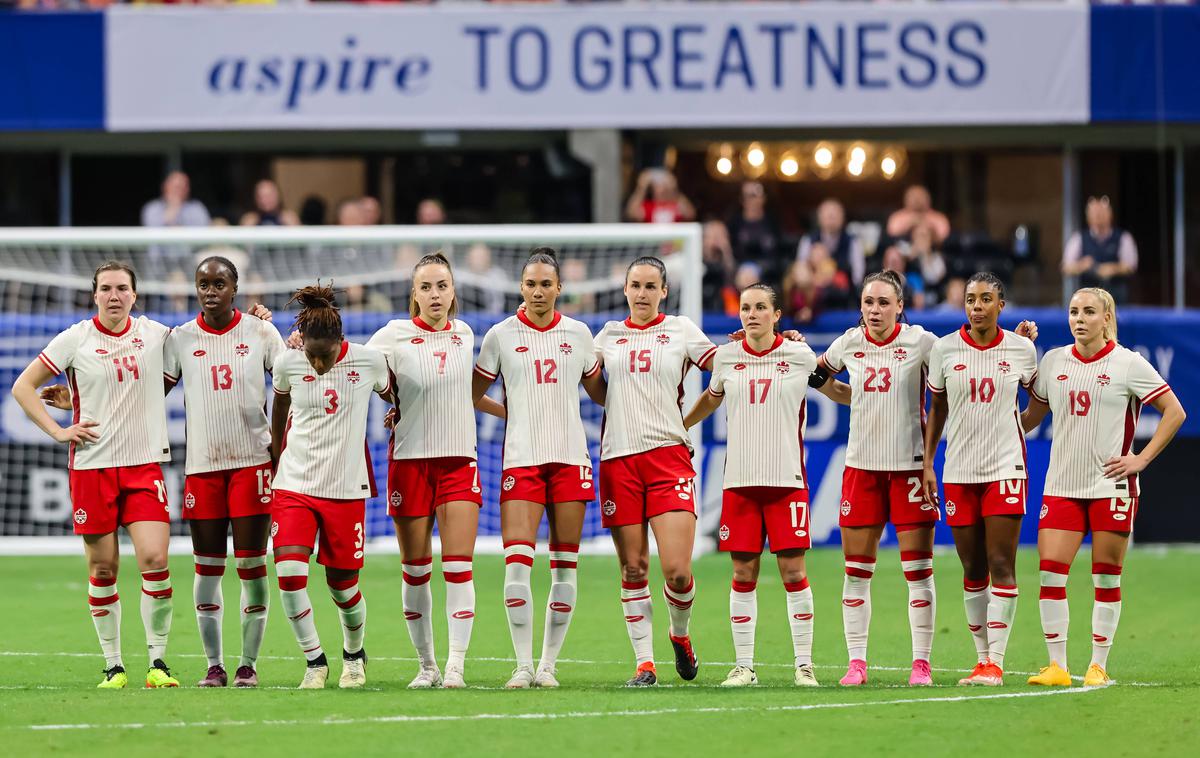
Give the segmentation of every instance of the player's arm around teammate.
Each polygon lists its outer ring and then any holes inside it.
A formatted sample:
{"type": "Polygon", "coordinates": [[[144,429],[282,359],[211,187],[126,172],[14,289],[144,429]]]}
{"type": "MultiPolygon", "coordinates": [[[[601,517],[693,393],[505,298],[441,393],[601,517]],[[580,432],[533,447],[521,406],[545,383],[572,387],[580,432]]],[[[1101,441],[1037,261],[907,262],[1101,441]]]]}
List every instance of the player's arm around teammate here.
{"type": "Polygon", "coordinates": [[[119,556],[117,528],[124,525],[131,538],[142,577],[141,612],[151,664],[146,677],[146,687],[178,687],[163,660],[172,619],[172,588],[167,566],[169,523],[166,489],[160,463],[169,460],[164,397],[164,348],[170,329],[143,316],[135,318],[129,314],[137,299],[136,274],[128,265],[109,260],[95,271],[92,296],[99,312],[94,318],[75,324],[55,337],[14,383],[12,394],[29,418],[55,441],[68,444],[74,529],[83,539],[89,574],[88,601],[105,660],[105,676],[100,688],[124,688],[128,680],[120,650],[121,605],[116,585],[119,556]],[[62,428],[43,407],[37,388],[61,372],[67,372],[73,404],[72,425],[62,428]]]}
{"type": "Polygon", "coordinates": [[[1139,474],[1161,453],[1187,418],[1180,402],[1164,379],[1141,355],[1117,343],[1117,314],[1112,295],[1100,288],[1084,288],[1074,294],[1068,306],[1068,319],[1075,343],[1050,351],[1044,356],[1029,406],[1021,418],[1027,431],[1038,425],[1048,412],[1053,413],[1053,436],[1050,462],[1039,520],[1038,545],[1041,581],[1039,608],[1050,663],[1028,681],[1031,685],[1070,686],[1067,654],[1069,615],[1066,588],[1070,567],[1086,533],[1092,532],[1092,575],[1094,587],[1091,660],[1084,678],[1084,686],[1102,686],[1112,683],[1107,672],[1109,655],[1121,613],[1121,577],[1125,556],[1139,503],[1139,474]],[[1141,408],[1149,403],[1163,415],[1141,453],[1133,453],[1133,435],[1141,408]]]}
{"type": "Polygon", "coordinates": [[[591,396],[603,398],[603,379],[590,332],[584,323],[564,316],[554,309],[561,287],[558,259],[551,248],[534,248],[523,269],[520,286],[525,308],[492,328],[484,338],[475,370],[473,398],[478,401],[499,375],[503,377],[507,414],[500,505],[506,564],[504,600],[518,665],[506,687],[557,687],[556,664],[576,603],[576,570],[586,504],[595,498],[591,464],[580,413],[578,385],[583,384],[591,396]],[[532,649],[532,594],[530,580],[536,536],[544,512],[549,522],[551,583],[541,658],[535,672],[532,649]]]}
{"type": "Polygon", "coordinates": [[[756,684],[754,642],[757,613],[756,587],[765,535],[776,558],[784,585],[794,651],[794,681],[797,686],[817,686],[812,664],[813,600],[806,573],[805,552],[811,546],[808,486],[805,475],[803,437],[808,381],[818,362],[806,343],[787,341],[774,330],[781,316],[774,291],[768,285],[754,285],[741,293],[740,314],[746,339],[721,346],[714,357],[711,385],[684,420],[689,428],[706,418],[728,397],[728,438],[719,546],[733,558],[733,577],[729,608],[737,663],[722,684],[730,687],[756,684]]]}

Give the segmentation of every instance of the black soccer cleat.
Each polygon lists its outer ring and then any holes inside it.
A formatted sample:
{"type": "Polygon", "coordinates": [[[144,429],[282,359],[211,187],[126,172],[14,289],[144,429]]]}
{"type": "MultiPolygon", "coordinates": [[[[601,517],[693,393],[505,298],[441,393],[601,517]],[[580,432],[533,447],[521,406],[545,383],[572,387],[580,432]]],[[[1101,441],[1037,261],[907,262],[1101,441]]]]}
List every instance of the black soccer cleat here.
{"type": "Polygon", "coordinates": [[[698,673],[698,661],[691,643],[690,636],[677,637],[670,634],[669,638],[674,651],[675,659],[675,667],[678,674],[684,681],[691,681],[695,679],[698,673]]]}
{"type": "Polygon", "coordinates": [[[647,687],[656,685],[657,678],[653,662],[640,665],[635,676],[626,682],[626,687],[647,687]]]}

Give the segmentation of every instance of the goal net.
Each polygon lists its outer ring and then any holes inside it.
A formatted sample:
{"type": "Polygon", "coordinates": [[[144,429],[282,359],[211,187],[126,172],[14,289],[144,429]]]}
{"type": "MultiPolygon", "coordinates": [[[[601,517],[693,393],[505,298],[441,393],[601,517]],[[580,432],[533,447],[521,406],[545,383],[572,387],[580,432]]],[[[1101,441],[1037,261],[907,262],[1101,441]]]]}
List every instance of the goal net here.
{"type": "MultiPolygon", "coordinates": [[[[95,268],[109,258],[132,263],[139,274],[137,311],[172,327],[195,317],[199,309],[192,283],[195,265],[207,255],[222,255],[235,263],[241,273],[237,306],[245,310],[258,301],[273,309],[275,325],[286,335],[295,317],[285,306],[295,289],[321,279],[335,283],[348,339],[362,343],[391,318],[407,318],[412,268],[420,255],[440,249],[453,263],[461,314],[477,334],[476,350],[486,330],[513,313],[520,302],[519,273],[531,247],[547,245],[559,250],[564,285],[558,309],[588,323],[595,334],[607,321],[628,315],[622,290],[625,267],[637,256],[658,255],[666,262],[671,288],[665,311],[687,315],[700,324],[702,265],[699,227],[695,224],[621,225],[505,225],[481,226],[155,229],[0,229],[0,370],[6,390],[58,331],[94,313],[90,282],[95,268]]],[[[0,537],[72,535],[66,447],[54,444],[26,418],[7,390],[0,425],[0,537]]],[[[479,463],[485,498],[480,523],[480,549],[499,548],[499,506],[503,421],[477,413],[479,463]]],[[[380,496],[367,502],[368,537],[391,539],[393,528],[385,506],[388,432],[382,424],[386,405],[376,397],[369,415],[368,440],[380,496]]],[[[187,533],[179,518],[186,448],[183,394],[177,387],[167,398],[172,461],[164,466],[175,535],[187,533]]],[[[580,389],[581,407],[594,465],[598,465],[602,411],[580,389]]],[[[589,508],[583,540],[606,546],[598,507],[589,508]]],[[[686,387],[690,403],[701,388],[698,372],[692,371],[686,387]]],[[[491,391],[499,398],[499,382],[491,391]]]]}

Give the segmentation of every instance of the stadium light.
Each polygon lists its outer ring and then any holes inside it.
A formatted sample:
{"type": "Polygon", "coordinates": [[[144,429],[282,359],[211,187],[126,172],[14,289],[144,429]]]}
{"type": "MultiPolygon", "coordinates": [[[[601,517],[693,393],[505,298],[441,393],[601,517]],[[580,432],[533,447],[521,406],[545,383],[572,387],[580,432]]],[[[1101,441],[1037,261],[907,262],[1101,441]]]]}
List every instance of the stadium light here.
{"type": "Polygon", "coordinates": [[[779,170],[782,175],[789,178],[796,176],[799,171],[799,164],[795,157],[790,154],[786,154],[781,159],[779,165],[779,170]]]}
{"type": "Polygon", "coordinates": [[[834,157],[833,151],[831,147],[824,143],[820,143],[814,151],[814,162],[820,169],[828,169],[832,166],[834,157]]]}
{"type": "Polygon", "coordinates": [[[747,162],[751,167],[758,168],[763,166],[766,159],[765,152],[761,146],[757,143],[753,143],[747,148],[746,157],[747,162]]]}
{"type": "Polygon", "coordinates": [[[718,173],[724,176],[728,176],[732,172],[733,164],[730,158],[723,156],[716,161],[716,169],[718,173]]]}

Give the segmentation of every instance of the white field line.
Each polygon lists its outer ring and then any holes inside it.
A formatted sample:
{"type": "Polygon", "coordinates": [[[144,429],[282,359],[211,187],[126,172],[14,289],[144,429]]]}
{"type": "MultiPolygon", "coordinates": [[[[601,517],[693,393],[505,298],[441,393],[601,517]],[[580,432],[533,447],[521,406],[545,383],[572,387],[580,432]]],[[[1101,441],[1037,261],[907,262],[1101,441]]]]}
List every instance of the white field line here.
{"type": "Polygon", "coordinates": [[[1090,690],[1072,688],[1068,689],[1010,693],[998,693],[972,696],[966,695],[924,698],[899,698],[890,700],[761,706],[741,706],[594,711],[579,711],[556,713],[488,713],[453,715],[396,715],[375,717],[279,720],[174,721],[151,723],[71,723],[28,725],[9,727],[38,731],[105,729],[208,728],[247,726],[355,725],[366,724],[529,720],[542,721],[615,717],[638,717],[672,715],[714,715],[753,712],[800,712],[814,710],[838,709],[922,703],[955,703],[979,700],[993,700],[1083,694],[1090,690]]]}

